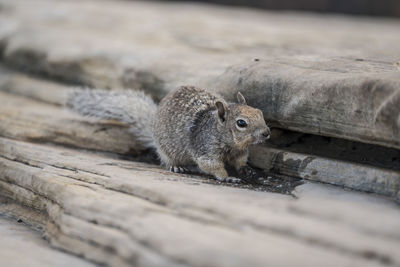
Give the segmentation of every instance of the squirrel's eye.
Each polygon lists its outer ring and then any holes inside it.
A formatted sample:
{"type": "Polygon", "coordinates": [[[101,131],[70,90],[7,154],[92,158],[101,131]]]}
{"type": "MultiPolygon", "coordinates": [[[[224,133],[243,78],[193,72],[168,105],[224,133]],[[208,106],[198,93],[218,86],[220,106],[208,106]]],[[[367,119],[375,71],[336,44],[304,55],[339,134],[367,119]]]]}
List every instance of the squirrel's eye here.
{"type": "Polygon", "coordinates": [[[237,125],[242,128],[247,127],[248,123],[247,125],[247,122],[241,119],[240,119],[236,121],[237,125]]]}

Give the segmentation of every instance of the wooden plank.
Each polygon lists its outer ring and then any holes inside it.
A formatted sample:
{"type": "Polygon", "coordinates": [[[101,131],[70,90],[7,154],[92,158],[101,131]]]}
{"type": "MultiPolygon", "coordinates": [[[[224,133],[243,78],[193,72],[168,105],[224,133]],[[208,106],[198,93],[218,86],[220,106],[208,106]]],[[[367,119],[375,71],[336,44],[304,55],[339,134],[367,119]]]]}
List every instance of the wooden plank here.
{"type": "Polygon", "coordinates": [[[11,138],[16,139],[35,142],[54,143],[86,149],[90,149],[123,154],[138,155],[143,151],[143,147],[136,143],[132,135],[126,125],[105,121],[99,122],[99,121],[79,116],[61,107],[35,101],[28,98],[13,95],[8,93],[0,92],[0,98],[3,102],[0,106],[0,135],[11,138]]]}
{"type": "Polygon", "coordinates": [[[32,99],[45,102],[50,104],[59,105],[63,106],[66,101],[67,96],[68,92],[73,87],[60,83],[55,82],[48,80],[43,79],[22,73],[11,70],[0,65],[0,91],[6,92],[26,97],[32,99]]]}
{"type": "Polygon", "coordinates": [[[99,262],[115,265],[156,266],[174,265],[263,266],[267,265],[276,266],[342,266],[352,264],[367,266],[375,266],[400,263],[400,257],[397,252],[400,239],[398,224],[400,213],[397,206],[384,201],[378,201],[364,195],[358,195],[363,201],[325,199],[320,196],[303,197],[301,191],[297,200],[289,196],[280,195],[209,184],[202,178],[171,174],[156,167],[141,163],[123,161],[68,149],[27,143],[0,138],[0,166],[1,194],[22,204],[35,208],[48,216],[44,227],[53,244],[99,262]]]}
{"type": "Polygon", "coordinates": [[[0,233],[2,238],[0,240],[1,247],[0,254],[0,262],[2,266],[32,266],[55,267],[53,266],[66,267],[74,266],[79,267],[93,267],[97,265],[53,248],[41,237],[39,232],[30,229],[21,221],[12,220],[3,216],[0,216],[0,233]],[[21,257],[21,252],[23,252],[23,257],[21,257]]]}
{"type": "Polygon", "coordinates": [[[322,17],[314,14],[291,14],[194,4],[182,4],[129,1],[102,1],[86,0],[78,2],[68,1],[38,0],[34,2],[23,0],[0,0],[5,7],[2,11],[0,38],[3,48],[2,58],[7,65],[71,83],[103,88],[130,88],[146,90],[158,100],[169,91],[185,84],[203,87],[220,92],[225,97],[233,100],[239,89],[248,99],[248,103],[262,109],[265,117],[276,127],[321,135],[330,136],[396,148],[400,149],[400,123],[398,117],[400,109],[400,79],[398,65],[400,51],[395,44],[400,43],[399,21],[386,19],[333,16],[322,17]],[[79,28],[74,16],[80,13],[79,28]],[[53,12],[63,10],[63,15],[53,12]],[[175,12],[183,8],[186,12],[175,12]]]}
{"type": "Polygon", "coordinates": [[[317,156],[292,152],[260,145],[251,148],[250,161],[252,165],[268,171],[305,179],[332,184],[368,192],[372,192],[396,198],[400,201],[400,172],[398,171],[375,167],[369,165],[365,165],[317,156]]]}

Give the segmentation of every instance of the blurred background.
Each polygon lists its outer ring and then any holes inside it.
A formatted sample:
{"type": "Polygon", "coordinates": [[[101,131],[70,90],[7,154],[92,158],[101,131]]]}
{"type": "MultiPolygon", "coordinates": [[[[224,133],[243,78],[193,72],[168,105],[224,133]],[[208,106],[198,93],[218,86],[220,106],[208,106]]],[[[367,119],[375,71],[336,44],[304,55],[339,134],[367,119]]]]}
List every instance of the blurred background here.
{"type": "MultiPolygon", "coordinates": [[[[246,6],[266,9],[281,10],[300,10],[304,11],[327,12],[352,14],[382,16],[393,16],[400,17],[400,0],[207,0],[191,1],[179,0],[183,2],[204,2],[221,4],[226,5],[246,6]]],[[[174,0],[176,2],[180,2],[175,0],[174,0]]]]}

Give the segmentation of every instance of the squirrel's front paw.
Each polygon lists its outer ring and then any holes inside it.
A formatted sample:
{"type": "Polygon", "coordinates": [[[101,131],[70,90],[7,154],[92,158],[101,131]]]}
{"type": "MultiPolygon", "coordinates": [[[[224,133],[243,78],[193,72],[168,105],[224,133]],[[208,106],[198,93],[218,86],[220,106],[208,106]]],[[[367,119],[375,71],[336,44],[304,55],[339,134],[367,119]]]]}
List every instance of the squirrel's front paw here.
{"type": "Polygon", "coordinates": [[[187,168],[175,166],[172,166],[168,169],[172,172],[177,173],[188,173],[189,170],[187,168]]]}
{"type": "Polygon", "coordinates": [[[241,181],[241,179],[240,178],[232,177],[228,177],[226,178],[217,178],[218,181],[229,183],[240,183],[241,181]]]}

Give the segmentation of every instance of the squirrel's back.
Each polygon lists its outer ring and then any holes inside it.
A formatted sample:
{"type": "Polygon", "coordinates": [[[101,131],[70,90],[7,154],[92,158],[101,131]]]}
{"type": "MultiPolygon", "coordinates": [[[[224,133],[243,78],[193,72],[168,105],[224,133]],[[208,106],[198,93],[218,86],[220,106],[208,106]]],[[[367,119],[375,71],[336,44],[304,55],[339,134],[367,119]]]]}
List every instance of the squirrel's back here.
{"type": "Polygon", "coordinates": [[[205,90],[191,86],[183,86],[169,93],[159,104],[153,124],[153,134],[157,145],[158,151],[163,162],[170,166],[181,165],[190,165],[194,163],[190,154],[191,148],[190,129],[194,124],[198,114],[207,111],[215,110],[215,104],[216,100],[225,101],[220,97],[205,90]]]}

